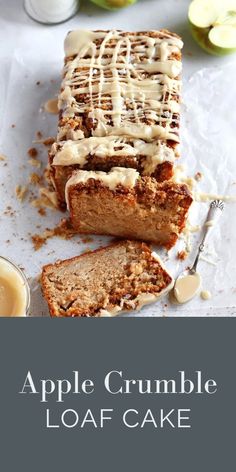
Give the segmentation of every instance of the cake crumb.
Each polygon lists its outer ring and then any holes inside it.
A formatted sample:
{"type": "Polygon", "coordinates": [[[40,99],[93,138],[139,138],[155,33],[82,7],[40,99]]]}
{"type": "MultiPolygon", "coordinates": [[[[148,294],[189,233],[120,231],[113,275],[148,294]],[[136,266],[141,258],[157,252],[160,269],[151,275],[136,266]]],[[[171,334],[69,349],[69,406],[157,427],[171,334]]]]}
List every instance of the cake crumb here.
{"type": "Polygon", "coordinates": [[[42,216],[46,216],[46,212],[45,208],[40,207],[38,210],[38,213],[42,216]]]}
{"type": "Polygon", "coordinates": [[[194,177],[194,178],[197,182],[201,180],[202,180],[203,176],[203,174],[201,172],[197,172],[194,177]]]}
{"type": "Polygon", "coordinates": [[[59,237],[63,239],[71,239],[76,233],[76,232],[72,226],[71,223],[70,219],[67,219],[63,218],[59,223],[58,225],[51,229],[50,228],[46,228],[46,230],[41,234],[35,234],[31,236],[31,237],[35,251],[39,250],[47,241],[49,239],[55,237],[59,237]]]}
{"type": "Polygon", "coordinates": [[[41,167],[41,162],[34,158],[29,160],[28,161],[28,162],[31,166],[39,168],[41,167]]]}
{"type": "Polygon", "coordinates": [[[38,152],[36,148],[34,147],[33,147],[29,149],[28,150],[27,152],[30,157],[35,158],[38,154],[38,152]]]}
{"type": "Polygon", "coordinates": [[[30,183],[34,185],[40,185],[42,181],[42,176],[41,176],[38,174],[34,172],[30,174],[29,179],[30,183]]]}
{"type": "Polygon", "coordinates": [[[42,137],[43,136],[41,131],[37,131],[36,134],[37,139],[41,139],[42,137]]]}
{"type": "Polygon", "coordinates": [[[55,138],[53,137],[50,137],[46,138],[43,142],[43,143],[45,146],[49,146],[53,144],[55,142],[55,138]]]}
{"type": "Polygon", "coordinates": [[[19,184],[19,185],[16,186],[15,192],[18,199],[19,200],[22,202],[24,199],[28,191],[28,190],[27,186],[23,186],[19,184]]]}
{"type": "Polygon", "coordinates": [[[185,260],[187,258],[188,254],[189,253],[185,250],[181,250],[183,251],[178,251],[177,255],[177,259],[181,260],[185,260]]]}
{"type": "Polygon", "coordinates": [[[80,254],[86,254],[94,252],[90,249],[88,248],[87,248],[83,250],[82,250],[80,254]]]}
{"type": "Polygon", "coordinates": [[[49,237],[46,231],[41,235],[36,234],[31,237],[33,244],[35,252],[36,251],[40,249],[46,242],[49,237]]]}
{"type": "Polygon", "coordinates": [[[10,205],[8,205],[5,210],[4,213],[4,215],[12,217],[14,216],[15,212],[10,205]]]}
{"type": "Polygon", "coordinates": [[[48,146],[52,145],[55,141],[55,137],[48,137],[44,139],[42,137],[42,133],[41,136],[39,136],[36,134],[37,139],[32,142],[35,144],[42,144],[46,146],[48,146]]]}
{"type": "Polygon", "coordinates": [[[43,175],[46,182],[50,185],[52,185],[51,180],[50,174],[50,170],[49,165],[47,165],[43,172],[43,175]]]}
{"type": "Polygon", "coordinates": [[[54,207],[50,201],[45,197],[38,197],[40,198],[35,198],[32,200],[31,201],[31,205],[36,208],[46,207],[50,208],[54,208],[54,207]]]}
{"type": "Polygon", "coordinates": [[[0,161],[6,161],[6,159],[7,159],[5,155],[0,154],[0,161]]]}
{"type": "Polygon", "coordinates": [[[35,207],[36,208],[43,208],[45,207],[53,209],[53,210],[58,209],[58,203],[57,194],[54,190],[52,186],[50,185],[46,187],[42,185],[43,181],[45,184],[47,180],[45,170],[43,176],[40,177],[39,185],[40,185],[39,193],[39,197],[35,197],[33,194],[34,199],[31,199],[31,205],[35,207]]]}
{"type": "Polygon", "coordinates": [[[136,261],[136,263],[132,262],[128,268],[127,267],[128,273],[129,275],[133,275],[132,274],[136,275],[140,275],[143,271],[143,267],[141,263],[137,263],[136,261]]]}
{"type": "Polygon", "coordinates": [[[57,194],[55,191],[51,190],[50,189],[45,187],[41,187],[40,192],[41,196],[47,199],[52,208],[54,208],[58,209],[58,203],[57,194]]]}

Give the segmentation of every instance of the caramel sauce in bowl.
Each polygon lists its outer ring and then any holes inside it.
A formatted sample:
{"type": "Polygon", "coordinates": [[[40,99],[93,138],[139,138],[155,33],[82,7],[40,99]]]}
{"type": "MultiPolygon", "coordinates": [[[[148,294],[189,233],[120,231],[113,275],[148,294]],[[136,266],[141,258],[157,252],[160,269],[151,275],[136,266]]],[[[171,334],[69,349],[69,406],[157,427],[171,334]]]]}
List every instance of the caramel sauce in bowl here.
{"type": "Polygon", "coordinates": [[[29,315],[30,301],[30,291],[27,279],[21,269],[8,259],[4,257],[0,256],[0,317],[23,317],[29,315]]]}

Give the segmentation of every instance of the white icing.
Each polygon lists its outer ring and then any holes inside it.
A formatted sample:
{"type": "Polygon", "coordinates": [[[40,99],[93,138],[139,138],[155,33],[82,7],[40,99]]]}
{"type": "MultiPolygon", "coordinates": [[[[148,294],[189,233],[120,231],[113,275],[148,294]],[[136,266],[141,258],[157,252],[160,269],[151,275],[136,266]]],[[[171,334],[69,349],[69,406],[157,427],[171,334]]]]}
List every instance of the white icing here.
{"type": "Polygon", "coordinates": [[[86,164],[89,154],[100,157],[105,159],[112,156],[131,156],[135,157],[141,155],[146,157],[143,163],[144,167],[144,174],[148,175],[154,172],[157,165],[165,161],[169,161],[173,162],[175,158],[175,154],[174,150],[159,141],[147,143],[143,140],[135,139],[130,141],[125,138],[117,136],[109,136],[105,137],[94,137],[86,138],[76,141],[69,140],[64,143],[60,149],[56,152],[56,146],[54,146],[52,150],[55,154],[53,161],[53,165],[59,165],[66,166],[78,164],[82,167],[86,164]]]}
{"type": "Polygon", "coordinates": [[[224,195],[209,193],[200,192],[196,192],[195,195],[195,200],[203,202],[218,199],[216,200],[221,200],[227,202],[235,202],[236,200],[236,196],[224,195]]]}
{"type": "Polygon", "coordinates": [[[94,32],[86,30],[76,30],[68,33],[65,40],[64,45],[65,56],[70,56],[78,54],[81,50],[82,53],[84,49],[92,42],[96,39],[105,37],[103,32],[94,32]]]}
{"type": "Polygon", "coordinates": [[[105,309],[103,309],[99,310],[98,314],[96,315],[99,317],[111,317],[116,316],[120,311],[121,313],[121,307],[117,305],[118,306],[115,306],[109,311],[105,309]]]}
{"type": "Polygon", "coordinates": [[[213,297],[212,296],[211,292],[207,290],[202,290],[204,291],[201,291],[200,295],[203,300],[209,300],[213,297]]]}
{"type": "MultiPolygon", "coordinates": [[[[173,180],[177,183],[183,183],[187,184],[195,201],[201,202],[205,202],[213,200],[221,200],[227,202],[235,202],[236,200],[236,196],[234,195],[223,195],[215,193],[207,193],[198,191],[196,187],[197,185],[197,181],[193,178],[186,175],[185,167],[182,165],[177,165],[179,166],[175,166],[173,180]]],[[[206,225],[208,226],[212,226],[212,223],[208,224],[206,225]]]]}
{"type": "MultiPolygon", "coordinates": [[[[179,113],[179,103],[181,62],[172,59],[171,54],[179,52],[183,45],[181,40],[168,33],[164,33],[165,38],[152,38],[144,33],[124,36],[121,32],[116,31],[104,32],[94,32],[85,30],[71,31],[67,36],[65,42],[65,53],[67,57],[73,57],[66,63],[64,71],[63,90],[59,97],[59,108],[63,110],[63,116],[71,117],[87,113],[93,123],[92,136],[97,137],[124,135],[130,137],[149,141],[155,139],[170,139],[178,142],[178,117],[173,116],[179,113]],[[107,109],[102,109],[105,104],[107,109]],[[100,44],[95,43],[99,40],[100,44]]],[[[66,137],[74,140],[74,136],[66,134],[69,130],[65,129],[66,137]]],[[[63,129],[58,134],[62,135],[63,129]]]]}
{"type": "Polygon", "coordinates": [[[206,222],[205,225],[207,227],[213,227],[215,223],[215,220],[210,220],[206,222]]]}
{"type": "Polygon", "coordinates": [[[186,173],[185,166],[183,165],[176,165],[174,169],[174,174],[173,179],[175,183],[186,184],[191,192],[195,195],[194,191],[196,187],[197,183],[195,179],[191,177],[189,177],[186,173]]]}
{"type": "Polygon", "coordinates": [[[164,128],[160,125],[131,124],[133,126],[124,126],[120,127],[106,126],[104,122],[99,118],[99,123],[97,127],[93,132],[93,136],[107,136],[115,134],[116,135],[123,136],[125,135],[130,137],[143,139],[148,141],[156,138],[163,139],[167,139],[179,142],[178,136],[174,134],[168,130],[170,128],[164,128]]]}

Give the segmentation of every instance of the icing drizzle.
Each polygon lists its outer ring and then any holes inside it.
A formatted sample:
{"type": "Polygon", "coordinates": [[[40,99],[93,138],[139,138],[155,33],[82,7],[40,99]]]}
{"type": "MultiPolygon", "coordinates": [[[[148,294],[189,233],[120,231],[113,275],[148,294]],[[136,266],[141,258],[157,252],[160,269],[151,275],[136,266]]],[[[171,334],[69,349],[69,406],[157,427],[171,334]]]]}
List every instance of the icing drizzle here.
{"type": "MultiPolygon", "coordinates": [[[[85,138],[97,138],[112,137],[107,142],[108,148],[117,142],[122,142],[123,137],[130,138],[133,142],[131,146],[122,146],[126,156],[133,152],[131,147],[137,147],[137,141],[142,140],[147,143],[152,143],[154,155],[160,150],[159,140],[179,142],[178,130],[179,124],[179,99],[181,83],[179,76],[181,72],[181,62],[175,58],[179,56],[183,43],[179,38],[165,31],[159,33],[155,32],[126,33],[118,31],[94,31],[79,30],[70,32],[67,36],[65,42],[65,50],[66,60],[62,90],[59,99],[59,107],[65,120],[59,129],[58,140],[68,139],[79,140],[85,138]],[[80,120],[85,117],[90,124],[90,136],[85,135],[83,130],[74,130],[66,123],[67,119],[80,120]]],[[[147,156],[151,147],[147,146],[147,156]]],[[[99,147],[102,141],[97,141],[99,147]]]]}
{"type": "Polygon", "coordinates": [[[101,158],[125,156],[131,156],[135,159],[139,156],[145,156],[145,160],[143,162],[143,171],[144,175],[151,175],[155,170],[157,165],[167,161],[173,162],[175,159],[175,150],[167,146],[165,142],[149,143],[139,139],[124,138],[119,136],[108,136],[106,137],[92,137],[74,141],[72,140],[68,140],[60,144],[56,143],[52,146],[52,153],[54,154],[53,165],[59,165],[63,166],[78,165],[82,168],[88,162],[89,156],[96,156],[101,158]]]}

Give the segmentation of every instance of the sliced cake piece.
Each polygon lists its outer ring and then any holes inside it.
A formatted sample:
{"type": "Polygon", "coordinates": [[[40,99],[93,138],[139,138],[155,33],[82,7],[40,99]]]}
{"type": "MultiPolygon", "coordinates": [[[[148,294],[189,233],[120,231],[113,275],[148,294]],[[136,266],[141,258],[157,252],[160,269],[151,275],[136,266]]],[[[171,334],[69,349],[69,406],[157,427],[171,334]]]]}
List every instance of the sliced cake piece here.
{"type": "Polygon", "coordinates": [[[173,175],[173,164],[178,155],[177,150],[172,141],[167,142],[158,140],[148,143],[140,139],[131,139],[127,137],[111,136],[97,138],[97,137],[86,138],[75,141],[70,140],[58,143],[54,143],[49,153],[50,171],[51,178],[58,195],[59,203],[61,208],[65,207],[65,185],[74,170],[84,169],[85,170],[98,170],[108,172],[113,167],[117,166],[137,169],[141,175],[149,175],[155,177],[157,181],[161,182],[170,179],[173,175]]]}
{"type": "Polygon", "coordinates": [[[150,247],[144,243],[136,241],[120,241],[104,248],[84,254],[80,256],[43,267],[42,278],[43,293],[46,298],[51,316],[81,316],[85,317],[104,316],[113,316],[123,311],[128,311],[140,309],[144,305],[155,301],[170,290],[174,284],[172,278],[165,268],[157,255],[151,251],[150,247]]]}
{"type": "Polygon", "coordinates": [[[159,184],[153,177],[141,177],[135,169],[117,168],[111,169],[110,173],[87,171],[75,171],[66,184],[66,193],[67,205],[70,212],[72,224],[79,233],[106,234],[129,238],[139,239],[152,242],[170,249],[175,243],[179,235],[185,226],[188,210],[193,200],[187,186],[182,184],[177,184],[172,181],[167,181],[159,184]]]}

